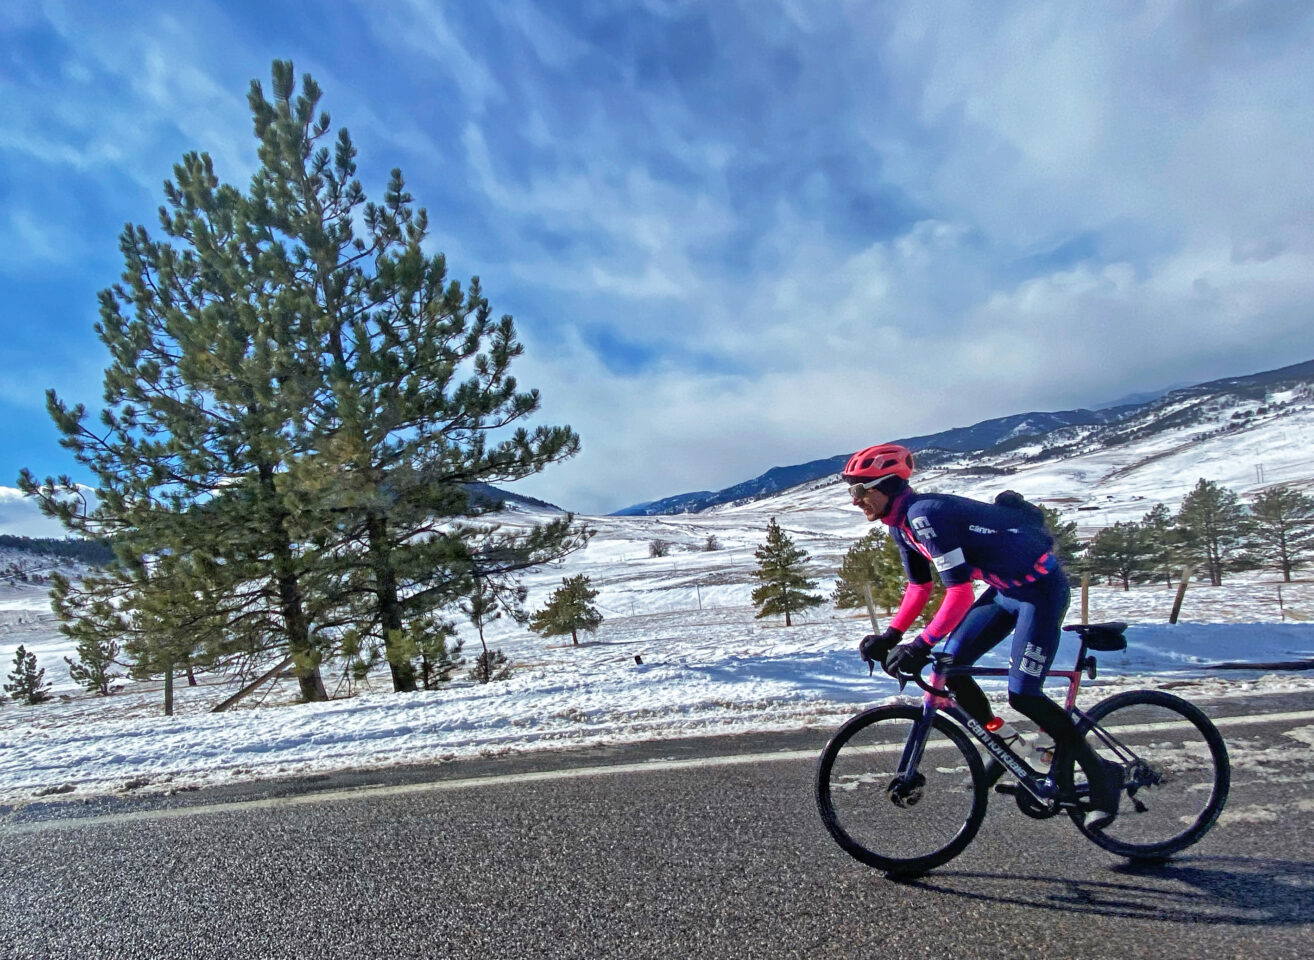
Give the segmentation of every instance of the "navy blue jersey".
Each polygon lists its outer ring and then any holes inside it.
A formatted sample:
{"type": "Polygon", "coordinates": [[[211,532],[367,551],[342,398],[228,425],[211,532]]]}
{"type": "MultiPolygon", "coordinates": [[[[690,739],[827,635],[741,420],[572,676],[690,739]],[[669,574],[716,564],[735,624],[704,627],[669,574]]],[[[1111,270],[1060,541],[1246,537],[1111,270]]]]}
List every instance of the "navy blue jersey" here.
{"type": "Polygon", "coordinates": [[[1058,565],[1052,553],[1053,539],[1043,525],[1036,522],[1036,511],[998,505],[947,494],[919,494],[909,491],[896,499],[887,522],[901,551],[905,570],[911,583],[930,582],[932,564],[946,587],[981,580],[1005,590],[1036,581],[1058,565]]]}

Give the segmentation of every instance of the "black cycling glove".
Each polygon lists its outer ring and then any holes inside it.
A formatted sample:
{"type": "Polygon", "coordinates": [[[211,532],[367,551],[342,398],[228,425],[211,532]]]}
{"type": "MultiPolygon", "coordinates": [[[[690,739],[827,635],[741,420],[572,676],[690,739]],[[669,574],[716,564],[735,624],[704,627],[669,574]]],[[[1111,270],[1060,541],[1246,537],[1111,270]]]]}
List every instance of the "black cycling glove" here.
{"type": "Polygon", "coordinates": [[[869,667],[869,674],[874,671],[874,666],[878,663],[883,664],[885,658],[891,649],[902,639],[904,631],[889,626],[882,634],[869,634],[863,637],[859,644],[859,653],[861,658],[869,667]]]}
{"type": "Polygon", "coordinates": [[[917,674],[929,660],[934,645],[926,640],[922,635],[913,640],[898,644],[889,653],[885,659],[883,667],[886,673],[898,679],[901,674],[917,674]]]}

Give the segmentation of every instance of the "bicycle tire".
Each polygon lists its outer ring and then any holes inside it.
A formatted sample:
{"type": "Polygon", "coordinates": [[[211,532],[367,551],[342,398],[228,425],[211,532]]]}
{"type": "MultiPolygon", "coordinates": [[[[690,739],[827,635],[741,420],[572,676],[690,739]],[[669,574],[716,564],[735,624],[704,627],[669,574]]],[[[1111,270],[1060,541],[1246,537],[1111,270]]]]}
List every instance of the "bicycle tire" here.
{"type": "Polygon", "coordinates": [[[987,799],[983,764],[977,751],[965,733],[942,715],[934,718],[918,773],[926,779],[919,785],[897,784],[900,758],[911,731],[922,716],[922,707],[890,704],[871,708],[850,719],[834,734],[819,758],[816,783],[816,800],[823,823],[838,845],[858,861],[896,876],[915,876],[940,866],[961,853],[974,838],[985,816],[987,799]]]}
{"type": "Polygon", "coordinates": [[[1203,838],[1220,816],[1230,788],[1230,762],[1224,740],[1208,717],[1191,703],[1167,692],[1142,690],[1120,693],[1096,704],[1077,728],[1100,756],[1123,761],[1126,779],[1117,819],[1101,831],[1086,828],[1082,811],[1071,811],[1071,817],[1083,835],[1102,848],[1135,861],[1163,861],[1203,838]],[[1134,761],[1117,756],[1113,747],[1101,737],[1097,727],[1134,755],[1134,761]]]}

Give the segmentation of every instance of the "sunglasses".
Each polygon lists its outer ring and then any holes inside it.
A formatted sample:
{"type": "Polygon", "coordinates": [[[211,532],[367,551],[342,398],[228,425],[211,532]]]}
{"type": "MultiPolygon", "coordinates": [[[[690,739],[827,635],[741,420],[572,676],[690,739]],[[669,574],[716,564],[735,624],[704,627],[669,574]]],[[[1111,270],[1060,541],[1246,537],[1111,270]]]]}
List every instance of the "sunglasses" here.
{"type": "Polygon", "coordinates": [[[879,492],[878,485],[879,481],[874,481],[867,483],[856,483],[852,484],[848,487],[848,491],[852,499],[856,500],[864,497],[870,492],[879,492]]]}

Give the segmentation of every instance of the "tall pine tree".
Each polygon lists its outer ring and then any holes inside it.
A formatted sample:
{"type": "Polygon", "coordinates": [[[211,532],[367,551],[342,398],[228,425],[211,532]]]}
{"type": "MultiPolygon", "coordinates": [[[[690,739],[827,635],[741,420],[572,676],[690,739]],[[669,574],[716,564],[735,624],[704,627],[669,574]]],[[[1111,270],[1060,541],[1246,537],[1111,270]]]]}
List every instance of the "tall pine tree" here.
{"type": "Polygon", "coordinates": [[[810,554],[795,544],[772,517],[769,521],[766,540],[754,553],[760,563],[754,574],[761,584],[751,592],[751,601],[758,609],[757,618],[784,614],[786,627],[792,626],[792,614],[824,603],[823,597],[809,592],[816,587],[815,581],[807,579],[806,572],[810,554]]]}
{"type": "Polygon", "coordinates": [[[1154,568],[1154,550],[1144,529],[1139,523],[1119,522],[1112,526],[1101,529],[1088,545],[1085,556],[1087,568],[1095,574],[1112,578],[1121,582],[1125,591],[1129,589],[1131,582],[1149,578],[1154,568]]]}
{"type": "Polygon", "coordinates": [[[1261,552],[1257,559],[1260,565],[1276,565],[1281,571],[1285,581],[1291,582],[1293,569],[1307,561],[1314,552],[1314,498],[1288,487],[1277,486],[1258,494],[1253,499],[1248,527],[1250,536],[1261,552]]]}
{"type": "Polygon", "coordinates": [[[899,604],[906,579],[898,548],[891,537],[878,527],[873,527],[869,532],[852,545],[843,558],[837,580],[833,600],[837,607],[843,609],[866,606],[866,589],[870,587],[873,601],[878,608],[888,612],[899,604]]]}
{"type": "Polygon", "coordinates": [[[1238,567],[1244,562],[1243,551],[1246,535],[1246,520],[1236,492],[1201,477],[1195,487],[1184,499],[1177,515],[1176,522],[1185,554],[1207,572],[1212,585],[1221,585],[1224,572],[1238,567]]]}
{"type": "MultiPolygon", "coordinates": [[[[328,116],[318,113],[319,91],[307,76],[295,101],[290,64],[275,64],[273,102],[253,83],[250,96],[266,177],[252,192],[263,218],[300,242],[292,269],[306,278],[315,338],[324,350],[314,359],[323,376],[314,399],[313,447],[319,454],[293,465],[289,488],[303,494],[320,517],[327,505],[332,536],[359,549],[334,553],[346,562],[349,592],[368,601],[364,614],[383,642],[396,690],[414,689],[414,667],[396,646],[411,621],[422,622],[435,610],[458,601],[477,554],[496,528],[453,521],[497,509],[497,504],[471,500],[470,484],[514,482],[578,452],[579,438],[567,427],[517,427],[539,409],[538,391],[520,389],[509,367],[522,353],[510,315],[495,320],[476,277],[465,291],[448,277],[445,257],[423,252],[428,230],[427,212],[415,209],[399,169],[393,171],[382,204],[367,203],[355,178],[355,149],[346,130],[339,130],[333,153],[313,145],[329,131],[328,116]]],[[[586,535],[566,517],[513,541],[502,538],[498,548],[523,567],[556,559],[583,544],[586,535]]]]}
{"type": "MultiPolygon", "coordinates": [[[[261,161],[247,192],[220,182],[207,155],[188,154],[166,184],[159,242],[138,226],[123,233],[124,283],[102,293],[99,332],[113,359],[105,377],[107,407],[97,429],[86,424],[86,410],[48,398],[64,443],[97,478],[97,509],[78,510],[70,478],[40,484],[24,471],[22,487],[76,533],[111,536],[126,568],[166,556],[199,555],[248,601],[230,614],[239,633],[255,622],[275,630],[294,661],[304,699],[324,699],[319,663],[345,635],[375,639],[385,648],[396,690],[416,689],[414,641],[440,607],[454,602],[493,526],[457,520],[492,507],[472,505],[467,484],[515,481],[576,453],[579,439],[568,427],[521,427],[539,408],[537,392],[520,389],[508,368],[521,351],[510,316],[495,320],[476,278],[465,291],[448,277],[443,256],[423,253],[428,217],[414,209],[400,172],[394,170],[381,204],[368,203],[356,176],[355,148],[345,128],[325,147],[333,123],[319,108],[320,90],[308,74],[297,91],[291,62],[276,61],[271,100],[256,81],[248,94],[261,161]]],[[[567,516],[518,539],[512,564],[525,566],[562,556],[588,539],[567,516]]]]}

